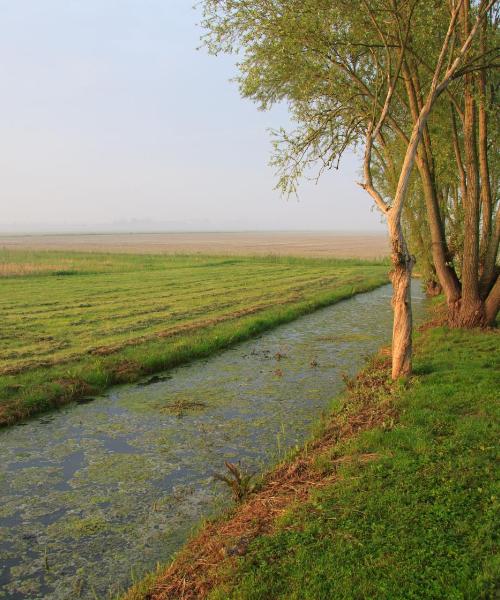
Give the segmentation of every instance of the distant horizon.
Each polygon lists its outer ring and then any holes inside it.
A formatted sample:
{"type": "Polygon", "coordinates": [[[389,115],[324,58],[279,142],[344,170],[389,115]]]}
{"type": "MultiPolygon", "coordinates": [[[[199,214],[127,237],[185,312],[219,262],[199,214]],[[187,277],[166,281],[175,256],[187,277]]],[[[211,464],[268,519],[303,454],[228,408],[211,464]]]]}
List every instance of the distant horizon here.
{"type": "Polygon", "coordinates": [[[104,229],[100,230],[96,229],[76,229],[70,230],[48,229],[4,230],[0,228],[0,236],[46,236],[111,235],[149,235],[182,234],[233,234],[240,233],[255,234],[262,233],[264,234],[275,233],[327,234],[346,235],[358,234],[384,236],[388,234],[383,230],[371,229],[300,229],[296,228],[278,229],[222,229],[166,229],[136,230],[116,229],[112,230],[104,229]]]}

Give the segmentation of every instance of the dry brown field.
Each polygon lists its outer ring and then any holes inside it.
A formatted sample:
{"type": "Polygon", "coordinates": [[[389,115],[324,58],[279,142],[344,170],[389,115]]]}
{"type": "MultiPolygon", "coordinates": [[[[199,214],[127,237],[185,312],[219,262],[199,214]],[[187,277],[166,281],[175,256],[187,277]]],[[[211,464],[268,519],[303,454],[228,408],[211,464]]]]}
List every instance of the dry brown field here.
{"type": "Polygon", "coordinates": [[[372,233],[317,232],[238,232],[204,233],[134,233],[90,234],[0,235],[0,248],[32,250],[63,250],[140,253],[185,253],[253,255],[268,255],[373,259],[387,256],[390,251],[386,234],[372,233]]]}

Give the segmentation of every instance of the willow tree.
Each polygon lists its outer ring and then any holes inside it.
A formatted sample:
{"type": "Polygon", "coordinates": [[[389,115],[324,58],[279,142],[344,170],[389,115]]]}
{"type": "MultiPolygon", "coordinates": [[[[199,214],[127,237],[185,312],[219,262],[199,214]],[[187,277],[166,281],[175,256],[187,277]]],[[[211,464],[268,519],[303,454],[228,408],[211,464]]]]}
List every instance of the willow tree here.
{"type": "MultiPolygon", "coordinates": [[[[464,217],[464,239],[460,294],[450,319],[451,325],[474,326],[494,323],[500,304],[500,281],[496,264],[500,237],[500,213],[498,209],[498,186],[494,184],[498,174],[498,138],[488,135],[488,123],[497,124],[498,114],[495,110],[495,85],[498,81],[494,66],[498,67],[498,34],[497,17],[492,14],[481,23],[480,34],[477,39],[475,60],[463,70],[463,86],[456,90],[457,101],[451,106],[456,160],[461,179],[460,194],[464,217]],[[458,115],[458,127],[455,128],[455,111],[458,115]]],[[[474,3],[464,0],[461,5],[459,39],[465,39],[469,34],[473,17],[474,3]]]]}
{"type": "Polygon", "coordinates": [[[410,285],[414,259],[409,253],[402,226],[402,213],[413,168],[428,119],[438,98],[447,89],[467,55],[480,23],[494,0],[482,6],[473,25],[461,45],[454,44],[462,2],[451,3],[446,27],[437,29],[432,42],[439,47],[430,66],[432,75],[413,120],[401,112],[401,104],[397,98],[414,31],[428,29],[429,3],[423,0],[363,0],[357,4],[347,0],[204,0],[204,25],[208,32],[205,40],[210,52],[235,52],[240,57],[238,78],[241,94],[257,102],[263,110],[276,103],[287,102],[297,127],[291,134],[282,130],[278,135],[273,162],[278,168],[281,188],[287,193],[295,191],[298,179],[310,167],[319,166],[319,172],[336,164],[348,147],[364,145],[363,179],[362,184],[386,219],[391,243],[394,323],[392,350],[392,377],[411,373],[412,327],[410,285]],[[373,182],[372,167],[375,155],[383,156],[387,164],[398,165],[394,195],[385,198],[373,182]],[[384,139],[395,132],[401,134],[403,145],[402,159],[392,156],[384,139]]]}
{"type": "MultiPolygon", "coordinates": [[[[416,162],[419,178],[413,178],[411,193],[406,202],[404,216],[410,249],[417,254],[419,269],[428,279],[428,289],[432,292],[443,290],[448,306],[448,321],[451,326],[471,327],[494,324],[500,302],[499,269],[496,263],[500,238],[500,221],[498,191],[500,165],[498,159],[498,105],[494,97],[498,88],[499,43],[498,8],[485,14],[467,57],[455,74],[448,87],[435,104],[417,152],[416,162]]],[[[434,30],[445,25],[450,15],[445,4],[428,3],[428,10],[432,11],[428,31],[412,29],[410,45],[402,69],[403,90],[398,90],[397,99],[401,106],[400,111],[409,115],[413,124],[417,121],[425,90],[432,76],[430,57],[437,53],[434,30]]],[[[478,13],[487,3],[464,0],[461,5],[453,43],[463,40],[478,13]]],[[[375,182],[390,195],[397,185],[390,169],[376,169],[375,182]]],[[[385,135],[393,156],[400,156],[406,142],[399,139],[401,135],[385,135]]]]}
{"type": "MultiPolygon", "coordinates": [[[[455,72],[449,85],[433,108],[433,113],[425,127],[416,160],[421,179],[420,185],[426,208],[425,226],[430,236],[428,248],[424,252],[425,264],[431,260],[436,279],[447,298],[449,325],[467,327],[494,324],[500,303],[499,269],[496,263],[500,238],[500,220],[498,196],[498,106],[494,99],[498,84],[499,51],[498,10],[486,10],[494,4],[480,1],[463,0],[454,5],[458,10],[457,24],[450,43],[459,45],[467,40],[478,15],[482,18],[478,33],[472,42],[466,59],[455,72]]],[[[426,88],[432,76],[430,57],[438,51],[433,30],[446,22],[448,9],[444,3],[428,3],[433,16],[428,21],[428,31],[412,30],[411,41],[402,69],[406,98],[399,97],[415,125],[418,119],[426,88]]],[[[419,243],[422,236],[411,227],[411,240],[419,243]]],[[[407,221],[414,222],[415,217],[406,210],[407,221]]]]}

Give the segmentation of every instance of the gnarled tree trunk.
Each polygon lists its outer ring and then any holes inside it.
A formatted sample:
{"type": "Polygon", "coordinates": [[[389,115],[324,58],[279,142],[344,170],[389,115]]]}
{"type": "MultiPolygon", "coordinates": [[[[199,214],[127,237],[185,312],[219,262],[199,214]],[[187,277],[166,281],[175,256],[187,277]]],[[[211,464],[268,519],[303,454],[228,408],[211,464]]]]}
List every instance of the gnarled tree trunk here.
{"type": "Polygon", "coordinates": [[[412,318],[411,295],[411,277],[414,264],[414,259],[409,253],[402,229],[400,220],[394,221],[389,215],[388,222],[391,245],[391,258],[393,266],[390,275],[393,288],[392,307],[394,312],[392,342],[392,379],[411,374],[412,368],[412,318]]]}

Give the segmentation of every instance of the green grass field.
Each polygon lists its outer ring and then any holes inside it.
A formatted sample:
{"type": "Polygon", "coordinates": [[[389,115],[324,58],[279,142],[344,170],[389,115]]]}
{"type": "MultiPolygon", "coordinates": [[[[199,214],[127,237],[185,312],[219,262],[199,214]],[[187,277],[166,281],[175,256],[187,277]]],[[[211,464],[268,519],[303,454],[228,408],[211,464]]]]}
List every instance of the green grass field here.
{"type": "Polygon", "coordinates": [[[147,255],[12,251],[2,250],[0,254],[0,310],[2,319],[0,361],[0,425],[5,425],[39,412],[103,390],[113,384],[133,381],[143,376],[213,352],[320,307],[387,282],[387,264],[349,260],[317,259],[147,255]]]}
{"type": "Polygon", "coordinates": [[[230,599],[260,600],[267,598],[293,600],[319,600],[364,598],[405,599],[430,599],[497,598],[500,575],[498,552],[498,464],[500,364],[500,346],[497,332],[464,331],[440,328],[426,331],[418,340],[415,373],[410,385],[403,385],[388,395],[366,384],[374,380],[370,372],[347,394],[343,408],[333,419],[356,413],[367,398],[374,413],[392,403],[397,416],[353,438],[341,439],[316,461],[325,479],[335,473],[335,483],[329,483],[313,494],[309,502],[293,507],[280,520],[274,532],[257,538],[226,578],[228,583],[209,595],[214,600],[230,599]]]}

